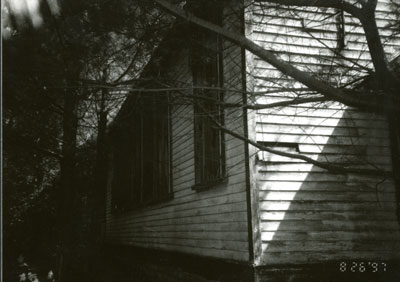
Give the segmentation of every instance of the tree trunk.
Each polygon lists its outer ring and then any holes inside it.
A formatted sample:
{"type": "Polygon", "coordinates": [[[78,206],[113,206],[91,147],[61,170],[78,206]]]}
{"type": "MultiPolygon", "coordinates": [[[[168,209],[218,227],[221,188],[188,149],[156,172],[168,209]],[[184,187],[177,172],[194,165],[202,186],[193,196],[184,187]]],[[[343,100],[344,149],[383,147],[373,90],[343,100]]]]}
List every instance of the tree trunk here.
{"type": "Polygon", "coordinates": [[[71,281],[70,270],[70,264],[72,260],[71,256],[70,249],[74,242],[73,215],[72,213],[76,194],[76,179],[75,175],[76,157],[77,120],[77,94],[75,90],[65,90],[64,95],[63,129],[62,144],[62,157],[60,165],[60,187],[58,203],[58,229],[60,248],[59,282],[66,282],[71,281]]]}
{"type": "Polygon", "coordinates": [[[365,34],[371,57],[375,69],[376,77],[376,87],[379,89],[387,89],[393,87],[394,79],[393,75],[390,73],[387,62],[384,50],[381,41],[375,17],[375,9],[372,8],[365,11],[360,18],[365,34]]]}
{"type": "Polygon", "coordinates": [[[96,164],[94,177],[95,177],[93,194],[94,200],[94,206],[92,222],[92,233],[93,237],[97,243],[101,243],[102,237],[101,230],[104,217],[105,209],[104,211],[105,203],[106,190],[107,174],[107,151],[106,140],[107,118],[107,112],[105,107],[108,90],[106,89],[102,89],[100,105],[100,109],[98,123],[97,145],[96,160],[96,164]]]}

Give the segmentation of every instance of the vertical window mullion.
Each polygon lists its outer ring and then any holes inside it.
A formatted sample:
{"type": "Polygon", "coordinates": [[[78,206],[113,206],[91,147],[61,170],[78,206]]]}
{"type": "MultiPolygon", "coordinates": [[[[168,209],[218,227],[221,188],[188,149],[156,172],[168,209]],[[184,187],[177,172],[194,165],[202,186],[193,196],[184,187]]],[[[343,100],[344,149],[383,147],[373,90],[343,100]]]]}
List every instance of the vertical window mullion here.
{"type": "Polygon", "coordinates": [[[139,116],[140,124],[140,138],[139,136],[140,142],[140,168],[140,194],[140,203],[143,203],[144,199],[144,188],[143,190],[144,184],[144,131],[143,110],[143,106],[141,103],[140,108],[140,118],[139,116]]]}
{"type": "Polygon", "coordinates": [[[158,137],[159,132],[161,129],[159,125],[161,119],[157,119],[157,114],[159,114],[158,109],[158,105],[159,93],[153,93],[151,99],[151,106],[150,110],[152,117],[153,123],[152,140],[153,138],[152,151],[152,167],[155,172],[151,175],[153,179],[151,188],[152,192],[151,198],[154,200],[158,200],[159,194],[159,184],[160,174],[162,171],[160,168],[160,164],[161,160],[160,157],[161,151],[160,145],[162,142],[161,138],[158,137]]]}

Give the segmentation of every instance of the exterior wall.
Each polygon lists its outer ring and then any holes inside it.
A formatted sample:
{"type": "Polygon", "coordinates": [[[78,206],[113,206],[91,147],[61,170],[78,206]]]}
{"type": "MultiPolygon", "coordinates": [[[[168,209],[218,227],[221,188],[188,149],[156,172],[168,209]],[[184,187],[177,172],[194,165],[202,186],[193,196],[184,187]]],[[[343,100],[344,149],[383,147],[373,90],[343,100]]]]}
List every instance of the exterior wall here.
{"type": "MultiPolygon", "coordinates": [[[[351,259],[372,259],[387,260],[400,258],[400,234],[396,210],[395,184],[392,178],[360,176],[351,174],[335,174],[301,161],[257,151],[252,163],[256,172],[253,179],[259,192],[253,198],[258,201],[258,219],[254,221],[254,230],[261,229],[260,236],[255,241],[257,265],[267,265],[289,263],[294,264],[351,259]]],[[[260,110],[249,114],[249,127],[256,125],[251,137],[272,146],[280,144],[275,148],[305,155],[322,162],[326,161],[357,167],[391,169],[391,156],[388,123],[384,117],[363,112],[335,102],[326,102],[297,105],[260,110]]],[[[304,70],[329,79],[337,86],[351,81],[357,72],[350,68],[351,62],[335,57],[328,48],[335,49],[338,36],[337,26],[332,10],[296,9],[297,14],[282,8],[278,9],[265,5],[255,5],[248,9],[247,36],[260,45],[277,50],[277,54],[304,70]],[[303,28],[301,17],[306,27],[313,28],[312,32],[303,28]],[[328,78],[327,72],[335,73],[328,78]]],[[[266,62],[247,54],[248,74],[248,90],[257,92],[266,91],[271,93],[252,97],[248,101],[266,104],[296,98],[295,92],[283,92],[282,88],[300,88],[304,86],[281,74],[266,62]]],[[[344,56],[348,56],[361,65],[367,66],[371,64],[362,30],[354,19],[345,14],[346,30],[344,56]]],[[[378,26],[383,27],[395,18],[388,12],[387,1],[379,1],[377,16],[378,26]]],[[[390,54],[400,51],[400,38],[388,40],[389,31],[380,30],[386,43],[385,50],[390,54]]]]}
{"type": "MultiPolygon", "coordinates": [[[[111,213],[111,185],[108,184],[106,226],[106,242],[114,244],[124,245],[187,253],[196,255],[240,261],[247,261],[249,257],[246,193],[246,183],[244,155],[245,144],[227,135],[225,137],[227,181],[205,191],[199,192],[192,190],[195,178],[194,171],[193,108],[191,100],[183,96],[192,94],[192,90],[186,90],[192,87],[192,74],[189,64],[189,51],[184,48],[179,53],[169,59],[167,63],[169,67],[165,72],[168,83],[185,90],[170,93],[174,99],[171,111],[172,141],[172,173],[173,197],[170,201],[117,215],[111,213]]],[[[242,86],[241,73],[241,58],[240,49],[224,44],[224,86],[232,90],[240,90],[242,86]]],[[[227,109],[225,113],[225,126],[242,134],[243,130],[242,109],[227,109]]],[[[227,102],[242,100],[242,92],[226,91],[225,96],[227,102]]],[[[108,181],[112,182],[112,172],[108,181]]]]}

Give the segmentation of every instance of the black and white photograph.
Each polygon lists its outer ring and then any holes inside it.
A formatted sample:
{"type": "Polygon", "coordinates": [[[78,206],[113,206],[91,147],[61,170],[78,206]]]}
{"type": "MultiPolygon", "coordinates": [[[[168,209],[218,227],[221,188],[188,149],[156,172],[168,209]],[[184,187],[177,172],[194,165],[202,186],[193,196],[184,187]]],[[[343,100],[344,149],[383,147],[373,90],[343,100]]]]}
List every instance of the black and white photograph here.
{"type": "Polygon", "coordinates": [[[2,0],[1,5],[1,278],[5,282],[400,282],[400,0],[2,0]]]}

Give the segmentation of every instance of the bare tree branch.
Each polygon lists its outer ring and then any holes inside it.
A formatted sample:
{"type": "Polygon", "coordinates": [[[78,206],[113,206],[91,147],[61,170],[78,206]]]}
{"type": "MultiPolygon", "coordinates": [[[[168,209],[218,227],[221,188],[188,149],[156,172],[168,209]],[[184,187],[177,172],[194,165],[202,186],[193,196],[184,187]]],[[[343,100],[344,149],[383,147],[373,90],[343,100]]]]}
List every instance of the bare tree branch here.
{"type": "Polygon", "coordinates": [[[255,55],[269,63],[283,73],[295,79],[310,88],[320,93],[329,99],[338,101],[350,106],[353,106],[378,112],[388,111],[389,112],[398,113],[400,109],[397,103],[384,103],[382,97],[378,95],[367,95],[354,93],[350,94],[343,90],[335,88],[330,85],[326,82],[320,80],[307,73],[304,72],[277,57],[273,52],[269,51],[258,45],[241,34],[224,29],[224,28],[201,19],[176,7],[165,0],[155,0],[160,6],[175,16],[220,35],[228,40],[233,42],[246,49],[255,55]]]}
{"type": "Polygon", "coordinates": [[[329,8],[342,9],[352,15],[358,18],[361,14],[361,9],[360,9],[353,5],[342,0],[256,0],[256,2],[266,2],[273,3],[290,6],[299,6],[316,7],[329,8]]]}
{"type": "Polygon", "coordinates": [[[348,3],[342,0],[256,0],[259,2],[265,2],[291,6],[329,7],[343,10],[360,20],[365,33],[372,60],[378,80],[382,89],[387,89],[390,91],[397,86],[395,78],[389,70],[386,59],[375,18],[375,12],[377,4],[377,0],[368,0],[358,1],[362,8],[358,8],[353,4],[348,3]]]}
{"type": "Polygon", "coordinates": [[[242,106],[245,108],[254,110],[269,109],[267,108],[281,107],[286,106],[304,104],[304,103],[319,102],[327,101],[330,100],[325,97],[311,97],[307,98],[296,98],[292,100],[284,101],[274,103],[266,104],[248,105],[242,106]]]}
{"type": "MultiPolygon", "coordinates": [[[[343,174],[351,173],[367,175],[376,176],[383,176],[385,177],[392,176],[392,172],[376,169],[365,169],[361,168],[347,167],[343,165],[339,165],[325,162],[321,162],[300,154],[295,154],[278,150],[272,149],[268,147],[262,145],[252,140],[241,134],[235,132],[227,128],[220,123],[209,113],[207,113],[207,109],[202,108],[205,112],[216,125],[220,129],[226,133],[238,139],[243,141],[247,144],[250,144],[259,149],[273,154],[282,156],[294,159],[298,159],[317,166],[324,169],[334,173],[345,173],[343,174]]],[[[296,100],[291,101],[284,101],[287,102],[292,102],[296,100]]],[[[307,98],[301,99],[303,100],[307,98]]]]}
{"type": "Polygon", "coordinates": [[[390,71],[387,62],[386,57],[381,40],[379,33],[378,28],[375,17],[375,12],[376,2],[375,5],[371,3],[372,7],[363,8],[363,15],[359,18],[365,33],[366,38],[372,61],[375,69],[376,75],[378,78],[379,87],[382,89],[388,89],[395,88],[396,79],[390,71]]]}
{"type": "Polygon", "coordinates": [[[140,46],[138,47],[137,47],[136,51],[133,57],[132,58],[130,63],[125,70],[121,74],[118,78],[113,81],[113,83],[117,83],[127,75],[134,65],[135,64],[138,57],[142,50],[141,50],[140,46]]]}
{"type": "Polygon", "coordinates": [[[324,169],[334,173],[345,173],[343,174],[351,173],[367,175],[376,176],[383,176],[385,177],[392,176],[392,172],[388,171],[381,170],[375,169],[371,169],[355,168],[323,162],[318,161],[303,155],[299,154],[295,154],[273,149],[262,145],[233,131],[226,128],[213,119],[212,119],[222,131],[247,143],[250,144],[259,149],[270,153],[294,159],[298,159],[317,166],[324,169]]]}

